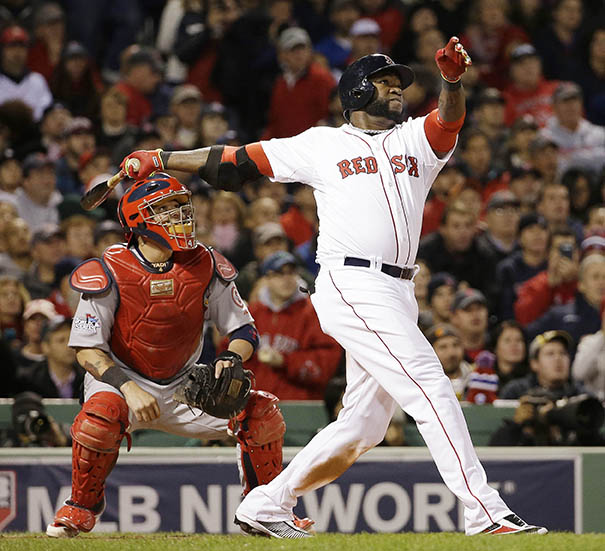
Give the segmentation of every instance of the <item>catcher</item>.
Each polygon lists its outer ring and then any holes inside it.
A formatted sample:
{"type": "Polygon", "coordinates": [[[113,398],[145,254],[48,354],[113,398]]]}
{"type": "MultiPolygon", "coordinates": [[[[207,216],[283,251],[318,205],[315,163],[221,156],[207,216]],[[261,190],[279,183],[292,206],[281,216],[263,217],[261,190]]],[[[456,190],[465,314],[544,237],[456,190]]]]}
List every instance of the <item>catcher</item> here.
{"type": "MultiPolygon", "coordinates": [[[[105,481],[116,462],[121,441],[126,438],[130,449],[130,432],[140,429],[153,429],[189,437],[216,439],[227,437],[229,431],[237,437],[239,462],[244,494],[274,478],[282,469],[282,443],[285,426],[275,395],[251,389],[250,373],[241,366],[253,353],[258,343],[258,335],[251,316],[233,283],[238,272],[225,257],[196,241],[191,193],[173,177],[163,173],[155,173],[133,185],[118,203],[118,216],[128,237],[128,244],[117,244],[106,249],[101,259],[88,259],[73,271],[70,281],[73,288],[82,293],[72,326],[69,345],[76,349],[78,362],[85,368],[84,403],[72,426],[73,447],[71,496],[58,511],[46,534],[52,537],[72,537],[92,530],[105,507],[104,491],[105,481]],[[211,320],[223,335],[229,335],[229,349],[217,357],[211,366],[195,365],[202,348],[202,333],[205,320],[211,320]]],[[[301,521],[305,527],[311,521],[301,521]]]]}

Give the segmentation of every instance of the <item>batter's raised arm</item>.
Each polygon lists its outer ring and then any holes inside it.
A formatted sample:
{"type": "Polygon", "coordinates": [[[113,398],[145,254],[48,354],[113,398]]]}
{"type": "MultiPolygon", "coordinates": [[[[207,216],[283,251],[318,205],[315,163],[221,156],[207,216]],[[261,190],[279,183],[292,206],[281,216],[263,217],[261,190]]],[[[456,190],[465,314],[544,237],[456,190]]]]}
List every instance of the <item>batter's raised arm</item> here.
{"type": "Polygon", "coordinates": [[[433,150],[439,157],[443,157],[456,144],[456,137],[463,124],[466,110],[465,105],[465,95],[461,81],[461,76],[472,63],[470,57],[460,43],[458,37],[452,37],[444,48],[439,49],[436,53],[435,60],[441,72],[442,78],[442,88],[439,98],[438,109],[430,113],[425,122],[425,132],[433,150]]]}
{"type": "Polygon", "coordinates": [[[248,181],[253,181],[263,176],[273,176],[272,169],[260,143],[254,143],[240,147],[226,146],[220,145],[193,150],[168,152],[160,149],[149,151],[142,150],[136,151],[125,157],[121,164],[122,169],[130,178],[141,179],[145,178],[155,171],[176,170],[193,173],[198,172],[201,178],[208,182],[212,187],[229,191],[239,191],[244,183],[248,181]],[[135,170],[137,163],[132,163],[133,158],[138,160],[138,170],[135,170]]]}

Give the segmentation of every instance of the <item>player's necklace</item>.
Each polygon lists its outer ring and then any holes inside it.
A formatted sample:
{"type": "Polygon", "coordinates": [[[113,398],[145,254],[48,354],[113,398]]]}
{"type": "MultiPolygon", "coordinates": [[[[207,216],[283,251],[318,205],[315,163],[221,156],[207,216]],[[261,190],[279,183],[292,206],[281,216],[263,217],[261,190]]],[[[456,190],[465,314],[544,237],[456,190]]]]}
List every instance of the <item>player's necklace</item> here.
{"type": "Polygon", "coordinates": [[[371,135],[375,135],[380,134],[393,129],[391,128],[382,130],[378,130],[364,129],[357,127],[351,123],[349,123],[353,128],[366,134],[371,135]]]}

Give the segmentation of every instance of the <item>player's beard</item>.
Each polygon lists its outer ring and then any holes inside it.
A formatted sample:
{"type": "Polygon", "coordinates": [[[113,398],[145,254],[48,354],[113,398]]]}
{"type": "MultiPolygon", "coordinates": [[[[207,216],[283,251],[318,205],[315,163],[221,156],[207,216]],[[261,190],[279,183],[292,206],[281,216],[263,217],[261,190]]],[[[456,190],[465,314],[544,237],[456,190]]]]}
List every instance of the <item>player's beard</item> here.
{"type": "Polygon", "coordinates": [[[401,110],[397,109],[390,109],[390,99],[375,98],[366,106],[365,111],[370,115],[378,117],[382,117],[392,121],[398,124],[403,122],[405,109],[402,106],[401,110]]]}

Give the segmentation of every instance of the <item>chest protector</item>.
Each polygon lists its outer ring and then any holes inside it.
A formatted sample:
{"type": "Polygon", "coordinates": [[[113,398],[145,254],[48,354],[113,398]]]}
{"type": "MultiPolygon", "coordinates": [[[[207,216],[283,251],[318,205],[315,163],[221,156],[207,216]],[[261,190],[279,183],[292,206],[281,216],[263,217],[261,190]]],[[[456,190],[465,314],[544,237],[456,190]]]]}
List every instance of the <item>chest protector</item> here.
{"type": "Polygon", "coordinates": [[[111,351],[126,365],[152,380],[165,380],[174,377],[183,367],[199,346],[203,329],[205,307],[204,294],[213,276],[214,262],[211,253],[201,245],[192,250],[174,253],[174,263],[171,269],[165,273],[151,273],[140,263],[132,252],[122,245],[115,245],[104,251],[103,260],[119,289],[119,305],[116,312],[110,344],[111,351]]]}

